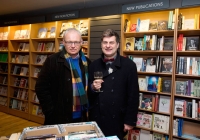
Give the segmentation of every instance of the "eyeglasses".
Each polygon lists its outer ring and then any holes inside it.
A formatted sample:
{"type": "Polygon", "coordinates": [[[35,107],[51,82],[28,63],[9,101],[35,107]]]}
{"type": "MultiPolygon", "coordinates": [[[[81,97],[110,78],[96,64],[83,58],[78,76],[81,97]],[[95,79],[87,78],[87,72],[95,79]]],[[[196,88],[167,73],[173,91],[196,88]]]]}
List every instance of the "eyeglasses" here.
{"type": "Polygon", "coordinates": [[[64,39],[64,43],[65,42],[67,46],[72,46],[73,43],[76,47],[77,46],[79,45],[83,42],[81,41],[73,41],[75,42],[69,41],[65,41],[64,39]]]}

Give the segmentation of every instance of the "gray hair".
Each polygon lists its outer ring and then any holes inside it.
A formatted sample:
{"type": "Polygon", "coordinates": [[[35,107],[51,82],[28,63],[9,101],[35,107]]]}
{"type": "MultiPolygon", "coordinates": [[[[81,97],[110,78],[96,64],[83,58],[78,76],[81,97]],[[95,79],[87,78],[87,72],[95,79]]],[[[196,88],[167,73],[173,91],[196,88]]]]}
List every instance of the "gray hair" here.
{"type": "Polygon", "coordinates": [[[66,29],[63,35],[63,40],[65,36],[65,35],[72,31],[77,32],[80,36],[80,37],[82,40],[81,36],[81,32],[75,28],[70,28],[66,29]]]}

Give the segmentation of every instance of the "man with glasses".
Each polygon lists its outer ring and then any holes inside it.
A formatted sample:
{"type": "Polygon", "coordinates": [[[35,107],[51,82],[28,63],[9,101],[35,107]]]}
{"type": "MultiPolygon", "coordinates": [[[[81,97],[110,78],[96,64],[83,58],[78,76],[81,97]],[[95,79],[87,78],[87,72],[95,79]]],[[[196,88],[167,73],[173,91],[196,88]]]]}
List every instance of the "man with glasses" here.
{"type": "Polygon", "coordinates": [[[90,60],[86,57],[81,50],[82,41],[81,34],[79,31],[73,28],[71,28],[66,30],[63,36],[63,43],[64,47],[61,51],[54,54],[48,57],[45,62],[42,68],[36,83],[35,90],[39,100],[43,112],[45,116],[45,120],[44,124],[47,125],[68,123],[86,121],[86,112],[88,108],[88,101],[87,97],[86,92],[88,85],[88,65],[90,64],[90,60]]]}
{"type": "Polygon", "coordinates": [[[136,126],[138,109],[139,103],[139,91],[137,70],[136,65],[133,61],[126,57],[120,56],[118,51],[120,39],[118,34],[114,30],[108,29],[103,32],[101,39],[101,46],[102,52],[101,58],[97,59],[98,60],[93,61],[89,67],[89,84],[88,97],[90,106],[89,113],[89,121],[96,121],[102,131],[106,136],[110,136],[117,135],[120,140],[126,135],[127,131],[133,129],[134,126],[136,126]],[[94,72],[101,71],[103,74],[103,79],[94,79],[94,72]]]}

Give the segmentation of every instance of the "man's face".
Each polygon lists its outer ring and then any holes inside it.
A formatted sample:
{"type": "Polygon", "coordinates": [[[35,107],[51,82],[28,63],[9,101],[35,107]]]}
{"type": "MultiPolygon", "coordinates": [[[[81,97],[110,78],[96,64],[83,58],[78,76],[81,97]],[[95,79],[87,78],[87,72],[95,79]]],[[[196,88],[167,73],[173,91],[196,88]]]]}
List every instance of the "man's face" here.
{"type": "Polygon", "coordinates": [[[102,50],[105,56],[109,58],[112,58],[116,55],[118,47],[119,47],[119,43],[116,42],[116,37],[114,36],[110,37],[104,37],[102,42],[101,43],[102,50]]]}
{"type": "Polygon", "coordinates": [[[65,47],[66,50],[72,58],[77,56],[79,52],[80,48],[81,50],[82,40],[80,34],[79,34],[75,31],[71,31],[69,32],[64,36],[63,43],[65,47]]]}

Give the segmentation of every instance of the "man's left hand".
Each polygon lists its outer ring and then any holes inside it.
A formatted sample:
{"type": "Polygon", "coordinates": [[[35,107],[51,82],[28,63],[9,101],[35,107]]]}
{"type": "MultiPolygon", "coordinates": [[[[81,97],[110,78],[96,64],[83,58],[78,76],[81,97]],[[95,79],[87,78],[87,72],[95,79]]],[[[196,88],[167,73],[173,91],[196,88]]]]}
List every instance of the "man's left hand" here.
{"type": "Polygon", "coordinates": [[[132,126],[125,124],[124,125],[124,132],[128,131],[134,128],[132,127],[134,126],[132,126]]]}

